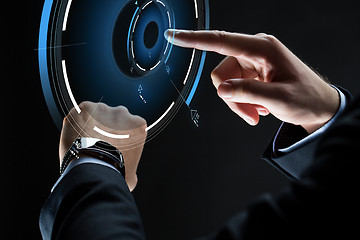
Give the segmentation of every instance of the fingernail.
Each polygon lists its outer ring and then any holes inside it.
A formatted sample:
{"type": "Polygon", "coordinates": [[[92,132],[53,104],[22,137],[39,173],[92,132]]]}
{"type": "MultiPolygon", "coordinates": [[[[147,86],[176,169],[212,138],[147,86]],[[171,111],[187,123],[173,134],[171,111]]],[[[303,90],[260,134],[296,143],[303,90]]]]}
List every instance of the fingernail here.
{"type": "Polygon", "coordinates": [[[169,39],[171,39],[175,33],[175,30],[173,29],[168,29],[164,32],[164,36],[167,41],[169,41],[169,39]]]}
{"type": "Polygon", "coordinates": [[[169,29],[164,32],[164,36],[167,41],[175,45],[181,45],[186,43],[178,38],[176,38],[176,34],[177,36],[178,34],[184,32],[188,32],[185,30],[169,29]]]}
{"type": "Polygon", "coordinates": [[[218,94],[219,92],[220,97],[227,99],[229,99],[233,97],[233,91],[232,84],[228,82],[225,82],[221,84],[218,89],[218,94]]]}
{"type": "Polygon", "coordinates": [[[244,118],[244,119],[249,125],[254,126],[256,125],[256,123],[252,118],[248,117],[244,118]]]}
{"type": "Polygon", "coordinates": [[[268,109],[264,108],[259,108],[261,107],[257,108],[258,114],[262,116],[265,116],[269,114],[270,113],[268,109]]]}

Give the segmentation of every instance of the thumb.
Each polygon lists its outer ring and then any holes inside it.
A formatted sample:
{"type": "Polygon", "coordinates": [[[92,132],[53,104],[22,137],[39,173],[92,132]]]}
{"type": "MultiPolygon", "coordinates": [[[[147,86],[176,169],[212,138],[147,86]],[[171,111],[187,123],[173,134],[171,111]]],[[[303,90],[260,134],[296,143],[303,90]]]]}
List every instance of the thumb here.
{"type": "Polygon", "coordinates": [[[282,88],[281,83],[273,82],[264,82],[253,79],[231,79],[223,82],[218,88],[218,93],[220,97],[228,101],[240,103],[246,103],[264,106],[264,107],[268,108],[275,105],[280,102],[284,95],[280,93],[282,92],[282,88]]]}

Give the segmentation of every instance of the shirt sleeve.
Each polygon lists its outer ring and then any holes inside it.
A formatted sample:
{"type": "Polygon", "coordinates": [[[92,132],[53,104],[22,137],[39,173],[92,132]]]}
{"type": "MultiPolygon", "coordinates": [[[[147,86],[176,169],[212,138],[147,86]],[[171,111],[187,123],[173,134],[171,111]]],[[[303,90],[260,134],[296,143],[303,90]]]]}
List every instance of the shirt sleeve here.
{"type": "MultiPolygon", "coordinates": [[[[353,221],[359,214],[359,195],[357,190],[359,185],[359,164],[358,151],[360,143],[360,97],[348,106],[344,112],[319,141],[313,155],[315,160],[308,165],[298,181],[291,182],[287,188],[278,195],[264,195],[259,199],[253,202],[243,211],[229,220],[227,224],[211,235],[196,240],[221,240],[272,239],[329,239],[333,238],[344,239],[351,239],[358,230],[358,221],[353,221]]],[[[288,156],[298,152],[298,159],[307,161],[306,151],[302,148],[294,152],[287,153],[284,162],[295,162],[288,156]]]]}
{"type": "Polygon", "coordinates": [[[298,126],[283,122],[280,127],[275,136],[273,142],[273,155],[280,155],[294,151],[300,148],[306,144],[306,143],[311,142],[321,137],[343,112],[347,104],[347,100],[345,94],[337,87],[332,85],[338,92],[340,100],[340,106],[337,112],[332,119],[328,122],[322,127],[309,135],[301,126],[298,126]]]}
{"type": "Polygon", "coordinates": [[[352,95],[347,90],[340,87],[332,86],[338,91],[340,100],[340,106],[337,113],[335,115],[329,122],[312,134],[308,134],[304,128],[298,125],[283,122],[273,138],[270,142],[263,155],[262,158],[290,179],[290,180],[297,181],[301,178],[302,173],[315,161],[314,153],[319,142],[322,137],[334,123],[342,114],[347,106],[352,101],[352,95]]]}

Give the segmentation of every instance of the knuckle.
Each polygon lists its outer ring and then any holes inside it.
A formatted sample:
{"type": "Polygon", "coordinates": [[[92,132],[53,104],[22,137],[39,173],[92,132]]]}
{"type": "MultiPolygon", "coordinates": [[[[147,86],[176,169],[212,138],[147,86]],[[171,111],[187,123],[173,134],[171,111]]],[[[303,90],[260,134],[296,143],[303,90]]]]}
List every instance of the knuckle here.
{"type": "Polygon", "coordinates": [[[68,115],[66,116],[65,116],[62,123],[63,127],[67,125],[69,122],[69,115],[68,115]]]}
{"type": "Polygon", "coordinates": [[[279,41],[275,36],[268,34],[264,33],[260,33],[255,36],[257,36],[269,43],[272,44],[278,43],[279,41]]]}
{"type": "Polygon", "coordinates": [[[215,39],[216,37],[216,41],[218,44],[217,48],[217,52],[222,52],[224,41],[225,38],[227,33],[225,31],[215,30],[214,33],[215,39]]]}
{"type": "Polygon", "coordinates": [[[93,110],[100,111],[108,111],[110,107],[106,104],[102,102],[98,102],[100,103],[95,103],[93,107],[95,109],[93,110]]]}
{"type": "Polygon", "coordinates": [[[133,115],[134,120],[137,124],[138,125],[142,127],[145,127],[146,129],[147,124],[146,120],[140,116],[136,115],[133,115]]]}
{"type": "Polygon", "coordinates": [[[279,47],[280,43],[280,42],[275,36],[268,34],[262,33],[257,35],[263,42],[264,46],[270,50],[274,50],[279,47]]]}
{"type": "Polygon", "coordinates": [[[118,106],[114,108],[111,108],[109,114],[117,121],[122,122],[127,121],[131,121],[131,120],[133,116],[128,110],[126,107],[122,106],[118,106]]]}
{"type": "Polygon", "coordinates": [[[219,40],[223,38],[225,32],[220,30],[214,30],[213,32],[215,35],[219,40]]]}
{"type": "Polygon", "coordinates": [[[266,36],[268,34],[264,33],[258,33],[256,34],[255,35],[255,36],[260,37],[266,36]]]}
{"type": "Polygon", "coordinates": [[[129,111],[126,107],[121,105],[122,106],[119,106],[115,108],[117,113],[121,114],[124,113],[129,113],[129,111]]]}
{"type": "Polygon", "coordinates": [[[92,103],[93,104],[92,102],[88,101],[84,101],[80,103],[79,106],[80,109],[85,110],[90,107],[92,103]]]}
{"type": "Polygon", "coordinates": [[[82,103],[78,104],[78,107],[83,110],[85,107],[86,103],[84,102],[80,102],[82,103]]]}
{"type": "Polygon", "coordinates": [[[211,72],[211,76],[212,80],[214,80],[219,79],[220,73],[219,75],[219,70],[220,69],[216,68],[211,72]]]}
{"type": "Polygon", "coordinates": [[[274,43],[278,41],[276,37],[272,35],[266,34],[267,35],[263,37],[268,41],[272,43],[274,43]]]}
{"type": "Polygon", "coordinates": [[[264,51],[263,58],[263,62],[262,63],[264,66],[271,65],[270,63],[273,61],[279,50],[281,45],[280,41],[274,36],[269,34],[264,33],[260,33],[256,35],[262,41],[263,49],[266,49],[266,51],[264,51]]]}

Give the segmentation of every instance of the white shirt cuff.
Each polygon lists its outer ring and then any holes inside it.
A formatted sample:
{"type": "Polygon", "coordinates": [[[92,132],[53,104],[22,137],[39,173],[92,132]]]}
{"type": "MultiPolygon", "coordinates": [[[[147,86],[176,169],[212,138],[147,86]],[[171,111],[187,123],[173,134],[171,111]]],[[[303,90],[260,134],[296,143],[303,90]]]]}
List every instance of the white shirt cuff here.
{"type": "Polygon", "coordinates": [[[346,105],[346,98],[344,94],[344,93],[335,86],[331,85],[334,88],[338,91],[340,98],[340,106],[338,111],[333,118],[322,127],[301,140],[295,143],[288,147],[280,149],[276,149],[275,144],[277,138],[284,123],[284,121],[281,125],[275,136],[273,143],[273,152],[289,153],[290,152],[295,150],[299,148],[304,144],[308,142],[310,142],[324,134],[328,128],[332,125],[339,116],[345,109],[346,105]]]}

